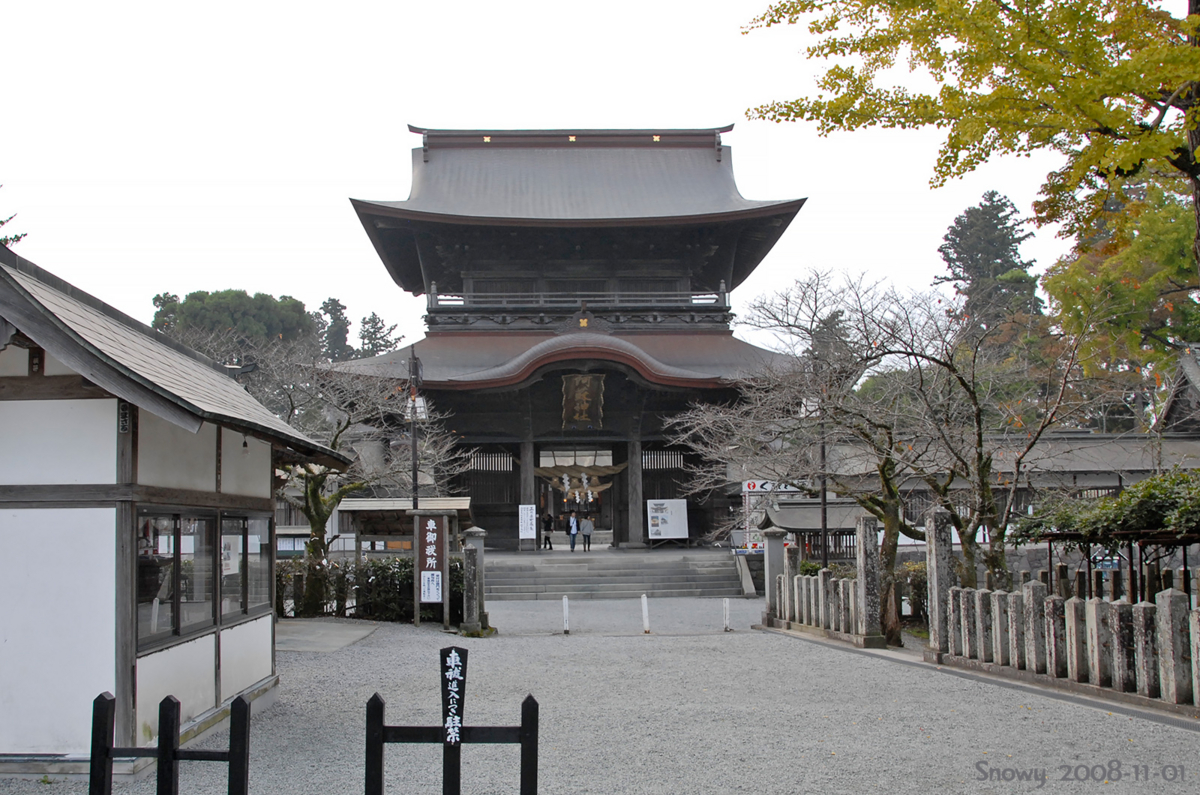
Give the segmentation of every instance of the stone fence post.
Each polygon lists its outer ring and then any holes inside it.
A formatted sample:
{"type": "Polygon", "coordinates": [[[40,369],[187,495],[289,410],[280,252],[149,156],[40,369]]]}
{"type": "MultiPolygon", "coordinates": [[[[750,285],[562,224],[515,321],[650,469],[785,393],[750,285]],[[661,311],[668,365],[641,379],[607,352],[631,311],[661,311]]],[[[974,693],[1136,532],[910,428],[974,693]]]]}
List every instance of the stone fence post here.
{"type": "Polygon", "coordinates": [[[477,583],[479,614],[479,620],[482,629],[489,629],[490,625],[486,609],[485,592],[485,540],[487,533],[483,528],[473,527],[464,531],[464,553],[467,546],[477,549],[477,583]]]}
{"type": "Polygon", "coordinates": [[[1161,698],[1171,704],[1192,704],[1192,667],[1189,619],[1190,598],[1178,589],[1171,587],[1156,594],[1156,618],[1157,648],[1159,656],[1159,677],[1161,698]]]}
{"type": "Polygon", "coordinates": [[[930,640],[925,655],[928,662],[940,663],[942,655],[949,653],[948,603],[951,580],[952,527],[949,513],[943,509],[935,508],[926,513],[927,574],[929,629],[930,640]]]}
{"type": "Polygon", "coordinates": [[[787,531],[777,528],[773,528],[762,531],[765,539],[765,573],[764,577],[765,593],[765,607],[761,624],[772,627],[772,621],[780,615],[778,600],[779,590],[776,586],[777,576],[784,574],[784,541],[787,531]]]}
{"type": "Polygon", "coordinates": [[[879,559],[877,521],[873,515],[860,516],[856,524],[857,539],[857,577],[855,582],[857,615],[854,619],[854,632],[862,638],[861,644],[865,647],[886,647],[886,642],[882,637],[880,625],[879,559]]]}
{"type": "Polygon", "coordinates": [[[463,589],[464,617],[459,629],[460,634],[467,636],[478,636],[482,630],[480,619],[479,588],[478,583],[479,573],[479,550],[472,545],[465,545],[463,551],[463,589]]]}

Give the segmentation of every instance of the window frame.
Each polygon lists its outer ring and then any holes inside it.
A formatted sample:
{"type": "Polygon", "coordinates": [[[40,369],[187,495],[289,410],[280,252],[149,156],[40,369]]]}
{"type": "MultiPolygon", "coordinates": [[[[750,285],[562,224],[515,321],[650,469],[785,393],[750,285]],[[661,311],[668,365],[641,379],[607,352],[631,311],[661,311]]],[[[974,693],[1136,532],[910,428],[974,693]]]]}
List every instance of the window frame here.
{"type": "MultiPolygon", "coordinates": [[[[136,582],[133,590],[135,642],[137,655],[141,656],[190,641],[274,613],[274,571],[277,558],[276,550],[275,516],[269,511],[206,509],[156,505],[139,507],[136,512],[133,533],[138,536],[143,521],[156,518],[170,519],[172,529],[172,627],[143,639],[141,623],[137,615],[138,595],[136,582]],[[213,533],[210,564],[213,575],[211,623],[184,629],[182,625],[181,594],[182,527],[185,517],[205,519],[212,523],[213,533]],[[240,579],[239,608],[228,613],[222,613],[221,604],[225,596],[222,569],[223,537],[227,535],[223,527],[228,519],[240,521],[240,579]],[[249,531],[252,520],[265,520],[267,539],[260,541],[259,554],[265,549],[270,557],[266,565],[270,573],[267,602],[254,606],[250,605],[249,590],[249,531]]],[[[137,566],[135,542],[133,551],[135,572],[137,566]]]]}

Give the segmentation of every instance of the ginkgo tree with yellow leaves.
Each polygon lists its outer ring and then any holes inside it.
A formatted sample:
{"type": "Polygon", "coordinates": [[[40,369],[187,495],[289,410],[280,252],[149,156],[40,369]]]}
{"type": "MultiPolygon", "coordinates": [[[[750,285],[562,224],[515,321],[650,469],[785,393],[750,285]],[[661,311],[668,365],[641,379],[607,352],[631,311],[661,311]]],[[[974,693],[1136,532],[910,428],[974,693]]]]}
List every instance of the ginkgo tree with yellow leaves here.
{"type": "MultiPolygon", "coordinates": [[[[1035,208],[1038,223],[1062,222],[1064,236],[1088,234],[1112,193],[1123,180],[1149,170],[1175,174],[1188,180],[1192,215],[1200,218],[1200,166],[1197,162],[1200,76],[1200,0],[1188,0],[1188,16],[1181,18],[1146,0],[781,0],[751,22],[746,31],[783,24],[805,24],[813,39],[805,54],[830,62],[818,79],[815,96],[772,102],[750,110],[751,118],[815,122],[821,134],[867,127],[902,128],[936,127],[946,132],[931,181],[936,185],[969,172],[995,156],[1049,150],[1064,156],[1063,166],[1048,175],[1035,208]],[[937,83],[932,93],[888,83],[902,64],[937,83]]],[[[1192,237],[1193,262],[1200,261],[1200,237],[1192,237]]]]}

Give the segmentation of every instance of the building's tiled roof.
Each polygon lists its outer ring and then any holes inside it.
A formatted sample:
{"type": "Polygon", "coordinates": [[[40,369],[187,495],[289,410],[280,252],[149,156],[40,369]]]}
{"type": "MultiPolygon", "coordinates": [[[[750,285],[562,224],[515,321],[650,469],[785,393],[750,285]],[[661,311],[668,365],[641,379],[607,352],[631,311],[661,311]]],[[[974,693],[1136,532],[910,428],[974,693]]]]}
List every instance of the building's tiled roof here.
{"type": "Polygon", "coordinates": [[[122,377],[178,407],[199,421],[210,421],[259,434],[308,454],[343,458],[339,455],[302,435],[266,409],[216,363],[170,340],[159,333],[0,247],[0,292],[4,293],[0,313],[57,359],[74,364],[81,358],[64,349],[63,335],[50,333],[51,326],[97,360],[94,371],[81,373],[114,394],[157,414],[153,405],[143,405],[136,389],[122,390],[122,377]],[[49,332],[41,335],[39,327],[49,332]]]}
{"type": "Polygon", "coordinates": [[[409,347],[373,358],[341,363],[338,369],[395,378],[405,378],[412,349],[421,360],[424,382],[429,388],[478,389],[519,383],[547,364],[584,358],[608,360],[631,367],[649,382],[667,385],[707,387],[727,386],[731,380],[751,375],[756,369],[778,362],[780,355],[740,340],[725,332],[599,334],[593,333],[528,333],[482,334],[467,332],[435,333],[409,347]]]}

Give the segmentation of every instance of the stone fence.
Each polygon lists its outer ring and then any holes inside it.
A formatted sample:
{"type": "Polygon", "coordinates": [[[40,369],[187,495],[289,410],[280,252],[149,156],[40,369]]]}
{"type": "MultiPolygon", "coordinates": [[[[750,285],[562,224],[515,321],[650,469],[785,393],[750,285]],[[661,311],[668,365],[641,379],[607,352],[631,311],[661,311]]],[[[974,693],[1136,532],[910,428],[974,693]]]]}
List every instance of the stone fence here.
{"type": "MultiPolygon", "coordinates": [[[[1171,586],[1171,576],[1163,577],[1165,588],[1149,600],[1133,604],[1121,596],[1121,587],[1109,588],[1113,598],[1105,598],[1103,587],[1095,587],[1088,599],[1086,576],[1077,577],[1073,596],[1060,574],[1058,593],[1049,593],[1045,581],[1024,582],[1012,591],[950,587],[950,517],[939,512],[925,525],[931,529],[928,558],[930,633],[927,661],[976,669],[1128,701],[1145,699],[1200,708],[1200,610],[1191,609],[1191,596],[1171,586]]],[[[1185,713],[1200,715],[1200,709],[1183,709],[1185,713]]]]}
{"type": "Polygon", "coordinates": [[[784,530],[766,530],[766,555],[767,603],[763,623],[769,626],[804,631],[850,642],[864,648],[885,648],[886,644],[879,627],[880,608],[877,522],[874,517],[864,516],[858,520],[857,531],[856,576],[852,578],[834,578],[828,568],[821,569],[817,575],[799,575],[790,571],[789,560],[784,553],[784,530]]]}

